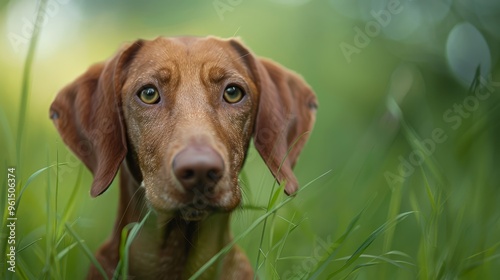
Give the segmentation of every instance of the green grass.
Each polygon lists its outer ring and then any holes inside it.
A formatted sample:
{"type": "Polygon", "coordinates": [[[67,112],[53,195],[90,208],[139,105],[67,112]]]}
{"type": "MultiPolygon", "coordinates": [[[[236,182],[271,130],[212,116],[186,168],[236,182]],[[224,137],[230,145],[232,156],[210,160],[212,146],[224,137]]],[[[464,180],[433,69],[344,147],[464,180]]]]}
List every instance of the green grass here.
{"type": "MultiPolygon", "coordinates": [[[[498,212],[488,214],[481,201],[488,201],[488,184],[485,177],[478,177],[477,181],[465,182],[466,186],[453,185],[437,165],[435,158],[428,158],[409,179],[398,185],[390,186],[386,204],[369,202],[361,213],[352,216],[352,220],[343,226],[345,232],[336,235],[336,240],[311,268],[295,275],[297,279],[354,279],[375,273],[387,279],[477,279],[494,279],[497,270],[496,265],[500,258],[500,243],[493,233],[499,231],[497,222],[498,212]],[[416,251],[409,250],[407,246],[401,246],[401,226],[417,230],[410,242],[418,244],[416,251]],[[378,227],[363,218],[368,210],[377,211],[386,208],[386,220],[377,219],[378,227]],[[481,239],[477,237],[484,231],[492,231],[489,238],[481,239]],[[475,186],[474,190],[463,190],[469,186],[475,186]],[[405,204],[412,211],[404,212],[405,204]],[[463,202],[469,207],[459,207],[463,202]]],[[[49,279],[66,279],[73,272],[67,261],[70,252],[76,252],[80,257],[100,267],[93,255],[93,251],[74,227],[79,219],[74,220],[78,189],[85,188],[81,169],[69,197],[60,198],[58,192],[60,186],[57,175],[50,176],[49,169],[58,169],[63,163],[58,162],[54,165],[48,165],[35,172],[25,180],[18,180],[22,188],[18,195],[17,205],[24,208],[30,206],[23,203],[23,197],[31,191],[30,185],[43,185],[43,174],[49,174],[45,181],[46,189],[45,206],[46,219],[44,233],[35,240],[20,240],[24,247],[19,247],[16,279],[31,279],[39,277],[49,279]],[[39,263],[38,270],[23,260],[24,254],[36,254],[39,263]]],[[[295,198],[282,197],[283,188],[279,187],[269,192],[267,205],[263,214],[259,207],[250,208],[244,211],[251,211],[256,218],[245,230],[236,234],[233,242],[223,249],[189,279],[195,279],[240,241],[257,236],[258,254],[253,262],[260,279],[278,279],[289,267],[306,262],[311,255],[296,256],[286,253],[287,246],[300,240],[294,235],[304,225],[304,218],[297,220],[295,208],[286,209],[295,198]],[[258,228],[267,221],[267,227],[258,228]]],[[[130,241],[140,228],[139,224],[131,227],[129,235],[124,232],[122,255],[126,264],[126,257],[130,241]]],[[[421,141],[414,130],[405,125],[404,137],[411,149],[420,149],[414,140],[421,141]]],[[[313,181],[300,189],[298,197],[316,185],[313,181]]],[[[12,275],[2,271],[2,279],[12,279],[12,275]]],[[[469,156],[485,156],[472,149],[469,156]]],[[[121,265],[121,275],[127,275],[126,265],[121,265]]],[[[475,172],[484,172],[481,168],[487,168],[486,162],[483,166],[478,166],[475,172]]],[[[322,174],[318,179],[330,174],[322,174]]],[[[2,209],[6,209],[3,199],[2,209]]],[[[260,202],[246,201],[251,204],[260,202]]],[[[2,248],[6,246],[4,238],[2,248]]],[[[4,227],[6,222],[4,213],[4,227]]]]}
{"type": "MultiPolygon", "coordinates": [[[[343,115],[367,117],[359,127],[339,121],[326,122],[335,116],[328,107],[339,100],[324,93],[331,88],[319,85],[320,106],[317,126],[296,171],[301,182],[306,182],[294,198],[283,195],[283,187],[275,184],[259,157],[247,163],[240,177],[243,185],[243,207],[235,211],[232,222],[234,239],[190,278],[194,280],[238,243],[247,253],[260,279],[496,279],[500,273],[500,200],[499,149],[500,89],[496,87],[487,101],[483,101],[470,117],[463,118],[461,126],[453,130],[441,115],[456,103],[460,104],[477,90],[487,90],[488,86],[479,83],[480,72],[468,91],[448,81],[443,85],[425,76],[427,91],[417,86],[403,102],[391,95],[371,99],[375,104],[367,114],[364,108],[349,108],[343,115]],[[429,138],[433,128],[443,128],[448,140],[436,146],[435,151],[415,167],[411,175],[392,182],[386,181],[385,172],[398,173],[400,157],[407,159],[413,151],[426,152],[422,141],[429,138]],[[354,139],[350,131],[361,130],[359,139],[354,139]],[[333,170],[329,160],[330,155],[336,163],[333,170]]],[[[95,202],[89,202],[88,189],[91,179],[84,167],[68,161],[69,151],[63,147],[55,131],[41,137],[39,133],[50,126],[44,124],[41,128],[27,125],[41,118],[29,111],[29,104],[38,35],[32,37],[24,65],[17,112],[9,111],[10,103],[0,108],[0,122],[5,153],[0,179],[6,181],[6,168],[17,164],[17,241],[16,274],[7,272],[3,258],[7,252],[7,192],[0,192],[1,233],[0,244],[2,259],[0,279],[83,279],[89,265],[93,263],[104,276],[104,271],[93,255],[109,232],[97,233],[95,229],[113,222],[116,209],[109,206],[116,196],[112,188],[95,202]],[[95,217],[93,210],[95,204],[101,213],[95,217]],[[70,165],[73,172],[61,174],[70,165]],[[9,126],[16,122],[15,131],[9,126]]],[[[115,276],[127,274],[128,252],[131,242],[142,226],[141,221],[124,228],[120,251],[122,259],[115,276]]]]}

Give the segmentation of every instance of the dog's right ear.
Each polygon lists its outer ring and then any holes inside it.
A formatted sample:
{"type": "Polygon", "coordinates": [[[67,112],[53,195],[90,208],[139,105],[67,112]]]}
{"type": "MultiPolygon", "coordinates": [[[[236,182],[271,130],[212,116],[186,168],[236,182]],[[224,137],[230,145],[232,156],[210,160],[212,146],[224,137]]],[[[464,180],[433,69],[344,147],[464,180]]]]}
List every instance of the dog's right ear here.
{"type": "Polygon", "coordinates": [[[50,116],[63,140],[92,173],[94,177],[91,189],[91,196],[95,197],[103,193],[112,182],[127,152],[127,148],[121,109],[121,90],[123,82],[122,76],[134,56],[143,45],[143,41],[137,41],[132,44],[124,47],[113,57],[108,61],[91,66],[86,72],[60,91],[50,107],[50,116]]]}

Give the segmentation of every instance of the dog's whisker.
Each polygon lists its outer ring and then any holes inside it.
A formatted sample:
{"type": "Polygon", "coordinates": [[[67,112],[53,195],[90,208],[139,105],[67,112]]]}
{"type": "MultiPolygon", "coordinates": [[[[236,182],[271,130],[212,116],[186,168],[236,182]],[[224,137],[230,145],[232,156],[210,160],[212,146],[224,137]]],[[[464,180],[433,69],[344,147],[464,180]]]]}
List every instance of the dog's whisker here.
{"type": "MultiPolygon", "coordinates": [[[[120,225],[125,217],[125,216],[131,205],[134,201],[135,196],[139,193],[140,189],[138,187],[136,190],[129,199],[124,211],[123,212],[118,221],[118,225],[119,223],[120,225]]],[[[115,235],[119,229],[120,230],[119,228],[118,228],[115,229],[115,235]]],[[[144,182],[141,182],[141,186],[143,183],[144,182]]]]}

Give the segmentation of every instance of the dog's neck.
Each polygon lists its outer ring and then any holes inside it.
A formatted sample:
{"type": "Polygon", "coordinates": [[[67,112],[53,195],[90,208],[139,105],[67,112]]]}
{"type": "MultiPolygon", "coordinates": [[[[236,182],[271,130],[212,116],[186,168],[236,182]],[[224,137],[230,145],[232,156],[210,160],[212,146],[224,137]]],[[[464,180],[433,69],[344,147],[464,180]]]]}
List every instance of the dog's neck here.
{"type": "MultiPolygon", "coordinates": [[[[129,252],[129,274],[141,278],[163,279],[165,276],[169,279],[185,279],[194,273],[226,245],[230,242],[231,238],[229,228],[229,213],[215,213],[200,221],[185,221],[180,217],[170,216],[166,214],[159,214],[152,211],[134,240],[129,252]]],[[[144,195],[144,190],[131,173],[126,164],[122,164],[120,176],[120,196],[119,207],[113,240],[119,241],[122,230],[128,224],[141,221],[149,210],[144,195]]],[[[204,275],[208,279],[217,278],[217,264],[214,264],[204,275]]]]}

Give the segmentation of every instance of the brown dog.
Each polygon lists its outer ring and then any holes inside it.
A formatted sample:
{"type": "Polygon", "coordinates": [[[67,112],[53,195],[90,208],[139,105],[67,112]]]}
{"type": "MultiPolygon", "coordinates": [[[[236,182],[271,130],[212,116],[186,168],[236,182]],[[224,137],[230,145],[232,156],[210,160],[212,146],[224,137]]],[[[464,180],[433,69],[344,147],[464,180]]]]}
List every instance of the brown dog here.
{"type": "MultiPolygon", "coordinates": [[[[50,109],[50,116],[64,141],[92,172],[94,177],[90,193],[95,198],[108,188],[120,167],[120,196],[118,214],[113,234],[97,253],[96,257],[110,278],[113,274],[119,260],[120,233],[125,225],[142,220],[147,206],[153,211],[131,246],[128,273],[136,279],[186,279],[231,241],[229,229],[229,213],[240,204],[241,196],[238,179],[252,136],[257,149],[278,182],[286,182],[285,192],[291,196],[298,188],[298,183],[292,171],[294,165],[313,125],[317,102],[314,93],[300,77],[275,63],[256,57],[236,39],[229,39],[184,37],[180,38],[160,38],[150,41],[140,40],[123,48],[110,60],[95,65],[58,94],[50,109]]],[[[228,254],[204,273],[202,279],[252,279],[253,272],[247,257],[237,248],[233,248],[228,254]]],[[[95,267],[91,267],[88,279],[103,278],[95,267]]]]}

